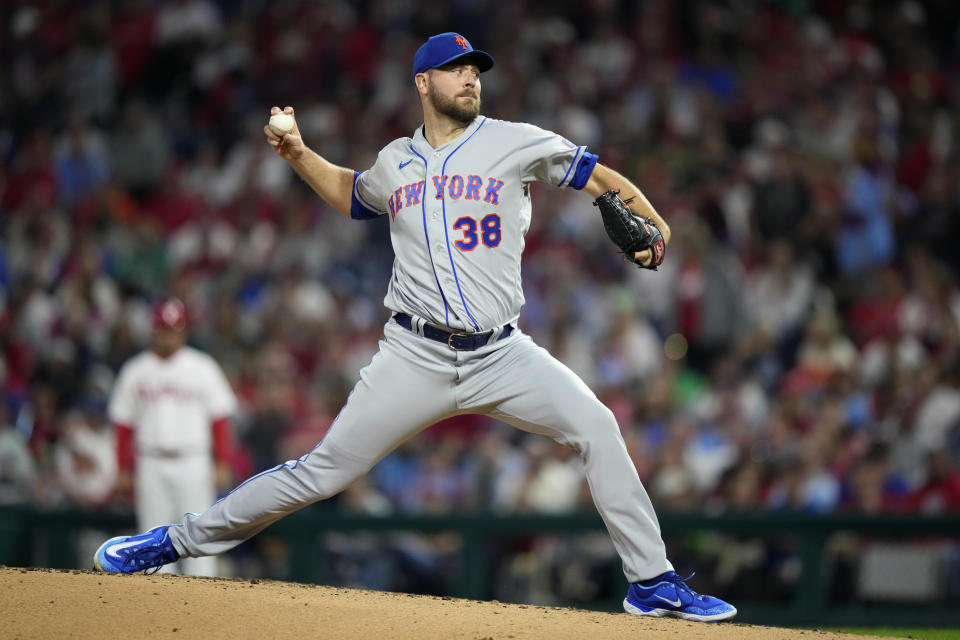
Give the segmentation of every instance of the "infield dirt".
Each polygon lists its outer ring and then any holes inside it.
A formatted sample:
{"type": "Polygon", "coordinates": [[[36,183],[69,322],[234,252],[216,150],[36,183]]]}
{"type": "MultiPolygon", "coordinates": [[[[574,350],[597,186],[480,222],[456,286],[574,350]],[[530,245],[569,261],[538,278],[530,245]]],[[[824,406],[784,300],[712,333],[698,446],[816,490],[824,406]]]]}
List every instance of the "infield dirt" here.
{"type": "Polygon", "coordinates": [[[379,640],[407,639],[480,640],[579,640],[679,638],[686,640],[823,640],[844,638],[862,640],[865,636],[753,626],[734,623],[704,624],[571,609],[475,601],[276,582],[155,575],[107,575],[90,571],[65,571],[0,567],[0,638],[136,638],[153,637],[262,640],[283,637],[379,640]]]}

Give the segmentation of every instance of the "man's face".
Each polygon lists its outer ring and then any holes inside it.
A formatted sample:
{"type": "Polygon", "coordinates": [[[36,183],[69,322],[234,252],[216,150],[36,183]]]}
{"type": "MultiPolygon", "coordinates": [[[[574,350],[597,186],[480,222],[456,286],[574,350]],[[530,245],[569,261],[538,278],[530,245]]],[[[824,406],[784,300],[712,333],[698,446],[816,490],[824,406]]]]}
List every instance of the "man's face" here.
{"type": "Polygon", "coordinates": [[[185,331],[179,331],[167,328],[158,327],[154,329],[153,342],[153,347],[155,352],[164,357],[171,355],[184,345],[185,339],[185,331]]]}
{"type": "Polygon", "coordinates": [[[456,61],[439,68],[427,70],[427,98],[437,112],[463,124],[468,124],[479,114],[481,105],[480,93],[481,93],[480,73],[477,66],[468,62],[456,61]]]}

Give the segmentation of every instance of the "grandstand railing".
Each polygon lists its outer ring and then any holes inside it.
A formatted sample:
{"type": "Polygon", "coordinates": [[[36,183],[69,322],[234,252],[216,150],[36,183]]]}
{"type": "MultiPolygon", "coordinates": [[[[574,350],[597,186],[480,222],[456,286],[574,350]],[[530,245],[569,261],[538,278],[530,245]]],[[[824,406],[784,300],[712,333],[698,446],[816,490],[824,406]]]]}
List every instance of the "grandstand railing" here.
{"type": "MultiPolygon", "coordinates": [[[[713,516],[683,513],[659,514],[664,537],[670,539],[706,532],[763,539],[789,535],[799,540],[800,567],[791,602],[774,604],[737,601],[740,622],[794,626],[863,625],[960,627],[960,603],[955,592],[925,602],[832,604],[827,583],[828,543],[833,535],[848,533],[874,539],[913,541],[943,540],[953,547],[960,558],[960,514],[939,516],[774,514],[751,512],[713,516]]],[[[473,514],[442,515],[394,515],[383,517],[344,514],[317,504],[277,522],[266,531],[286,541],[290,545],[289,580],[322,584],[326,573],[320,534],[339,532],[393,532],[454,533],[462,540],[453,596],[480,599],[489,598],[490,574],[486,549],[492,541],[536,535],[564,535],[605,530],[602,520],[595,514],[552,516],[473,514]]],[[[57,510],[47,511],[19,506],[0,508],[0,564],[68,569],[90,568],[77,560],[74,539],[78,531],[93,529],[110,536],[134,530],[134,515],[124,512],[57,510]]],[[[615,600],[593,603],[595,608],[620,611],[620,595],[615,600]]],[[[609,591],[622,594],[626,584],[619,572],[611,571],[611,581],[622,581],[609,591]]],[[[956,580],[957,566],[943,568],[956,580]]]]}

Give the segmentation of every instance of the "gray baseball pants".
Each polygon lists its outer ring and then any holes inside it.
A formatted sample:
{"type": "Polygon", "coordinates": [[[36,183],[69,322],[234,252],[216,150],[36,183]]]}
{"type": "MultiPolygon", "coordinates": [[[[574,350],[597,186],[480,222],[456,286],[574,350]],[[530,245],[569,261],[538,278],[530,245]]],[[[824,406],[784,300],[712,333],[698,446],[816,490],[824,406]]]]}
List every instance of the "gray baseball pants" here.
{"type": "Polygon", "coordinates": [[[573,448],[581,455],[592,497],[621,558],[627,581],[639,582],[673,569],[666,556],[655,511],[632,463],[613,414],[577,376],[521,331],[473,351],[456,351],[388,321],[376,355],[360,373],[360,378],[323,441],[312,452],[248,479],[201,514],[188,514],[168,532],[180,557],[196,557],[220,554],[247,540],[277,520],[312,503],[332,497],[370,469],[397,446],[438,421],[457,414],[485,414],[525,431],[546,435],[573,448]]]}

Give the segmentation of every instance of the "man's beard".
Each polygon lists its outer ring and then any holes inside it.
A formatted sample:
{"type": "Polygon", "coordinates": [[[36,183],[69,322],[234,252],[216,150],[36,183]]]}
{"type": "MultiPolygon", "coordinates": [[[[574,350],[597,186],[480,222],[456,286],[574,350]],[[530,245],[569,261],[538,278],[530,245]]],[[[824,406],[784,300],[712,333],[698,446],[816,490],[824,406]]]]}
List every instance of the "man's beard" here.
{"type": "Polygon", "coordinates": [[[439,113],[450,118],[459,123],[466,125],[473,121],[479,113],[482,104],[478,95],[472,106],[463,106],[459,104],[456,97],[452,98],[448,98],[442,95],[431,84],[428,89],[428,97],[434,109],[439,113]]]}

